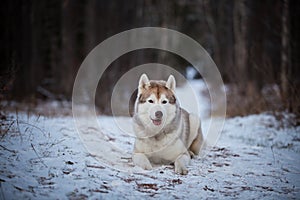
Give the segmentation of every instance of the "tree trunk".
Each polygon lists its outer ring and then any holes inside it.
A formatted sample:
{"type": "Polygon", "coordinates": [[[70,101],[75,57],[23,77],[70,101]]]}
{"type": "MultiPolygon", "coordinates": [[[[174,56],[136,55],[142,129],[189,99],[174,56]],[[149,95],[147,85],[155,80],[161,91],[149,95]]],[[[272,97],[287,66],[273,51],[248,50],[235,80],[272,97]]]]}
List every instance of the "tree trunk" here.
{"type": "Polygon", "coordinates": [[[235,56],[235,64],[236,70],[231,73],[236,73],[235,76],[237,78],[237,82],[239,83],[241,88],[245,88],[246,85],[244,85],[248,82],[247,71],[247,50],[246,37],[247,29],[246,27],[247,23],[245,9],[245,2],[243,0],[239,1],[235,1],[234,8],[233,26],[234,30],[234,34],[235,42],[234,46],[235,56]]]}
{"type": "Polygon", "coordinates": [[[288,109],[290,109],[289,94],[289,76],[290,60],[289,55],[290,51],[289,46],[289,4],[288,0],[284,0],[283,2],[282,13],[282,23],[281,42],[282,47],[281,54],[281,77],[280,75],[281,81],[281,89],[282,99],[283,101],[286,105],[288,109]]]}

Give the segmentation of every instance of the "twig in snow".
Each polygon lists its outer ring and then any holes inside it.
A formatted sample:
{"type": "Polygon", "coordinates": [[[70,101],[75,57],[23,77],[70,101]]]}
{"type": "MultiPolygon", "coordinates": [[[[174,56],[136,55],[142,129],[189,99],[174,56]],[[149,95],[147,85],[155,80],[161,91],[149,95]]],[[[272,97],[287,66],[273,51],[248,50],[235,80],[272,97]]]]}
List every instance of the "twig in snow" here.
{"type": "Polygon", "coordinates": [[[59,141],[55,143],[53,143],[49,146],[52,147],[65,141],[65,139],[63,139],[59,141]]]}
{"type": "Polygon", "coordinates": [[[22,143],[23,141],[23,140],[21,132],[19,125],[18,115],[18,111],[16,108],[16,119],[17,117],[16,122],[17,122],[17,126],[21,140],[22,143]]]}
{"type": "Polygon", "coordinates": [[[45,132],[40,128],[39,127],[29,123],[21,121],[22,122],[17,122],[19,123],[27,125],[37,129],[45,135],[43,136],[47,136],[47,133],[45,132]]]}
{"type": "Polygon", "coordinates": [[[100,166],[96,165],[86,165],[86,167],[93,168],[101,169],[105,169],[105,167],[98,165],[100,166]]]}
{"type": "Polygon", "coordinates": [[[2,186],[1,181],[0,183],[1,195],[1,199],[5,200],[5,198],[2,186]]]}
{"type": "Polygon", "coordinates": [[[41,115],[39,114],[36,120],[37,123],[41,115]]]}
{"type": "Polygon", "coordinates": [[[17,153],[17,151],[13,150],[11,150],[2,145],[0,145],[0,147],[7,151],[11,152],[12,153],[17,153]]]}
{"type": "Polygon", "coordinates": [[[132,161],[132,157],[121,157],[121,159],[126,160],[129,162],[132,161]]]}
{"type": "Polygon", "coordinates": [[[274,162],[274,164],[276,164],[276,160],[274,155],[273,146],[272,144],[271,149],[272,153],[274,162]]]}
{"type": "Polygon", "coordinates": [[[43,165],[48,168],[48,166],[44,163],[42,159],[38,154],[33,144],[31,142],[31,145],[36,155],[43,165]]]}
{"type": "Polygon", "coordinates": [[[1,137],[1,141],[3,139],[6,134],[7,134],[11,127],[14,123],[16,121],[12,121],[5,132],[5,134],[4,132],[2,136],[1,137]]]}

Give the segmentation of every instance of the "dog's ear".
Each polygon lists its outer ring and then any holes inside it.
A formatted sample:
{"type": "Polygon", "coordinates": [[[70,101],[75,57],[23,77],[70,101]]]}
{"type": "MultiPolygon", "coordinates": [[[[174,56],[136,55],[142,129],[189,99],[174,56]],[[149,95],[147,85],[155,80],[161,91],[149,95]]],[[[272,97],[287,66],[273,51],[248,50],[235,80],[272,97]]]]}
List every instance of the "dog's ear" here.
{"type": "Polygon", "coordinates": [[[166,83],[166,87],[174,92],[176,87],[176,83],[175,79],[173,75],[170,75],[166,83]]]}
{"type": "Polygon", "coordinates": [[[144,89],[151,84],[150,83],[150,82],[146,74],[142,74],[139,80],[139,84],[138,88],[139,94],[143,88],[144,89]]]}

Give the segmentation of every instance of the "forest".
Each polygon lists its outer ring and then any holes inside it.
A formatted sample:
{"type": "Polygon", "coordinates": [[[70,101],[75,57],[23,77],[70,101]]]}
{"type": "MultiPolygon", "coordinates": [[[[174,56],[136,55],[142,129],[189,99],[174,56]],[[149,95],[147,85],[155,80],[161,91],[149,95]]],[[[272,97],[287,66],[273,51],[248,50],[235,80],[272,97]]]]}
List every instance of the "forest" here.
{"type": "MultiPolygon", "coordinates": [[[[105,39],[120,32],[134,28],[143,27],[162,27],[172,29],[186,34],[201,44],[214,60],[226,84],[231,86],[233,92],[228,94],[228,116],[244,115],[266,111],[286,111],[298,113],[300,109],[299,90],[300,71],[299,62],[299,4],[298,0],[254,1],[192,1],[188,0],[170,1],[142,0],[130,1],[105,1],[97,0],[85,1],[75,0],[71,1],[5,1],[1,7],[1,23],[4,31],[1,32],[1,80],[0,87],[2,100],[12,100],[33,102],[37,99],[48,100],[70,100],[74,80],[81,63],[90,51],[105,39]]],[[[140,64],[154,62],[170,65],[184,74],[185,70],[189,63],[175,55],[158,50],[147,49],[133,51],[122,56],[113,62],[101,79],[98,90],[102,92],[97,94],[96,103],[101,113],[107,114],[111,112],[108,105],[114,84],[126,71],[140,64]],[[101,85],[106,86],[105,90],[101,89],[101,85]]]]}

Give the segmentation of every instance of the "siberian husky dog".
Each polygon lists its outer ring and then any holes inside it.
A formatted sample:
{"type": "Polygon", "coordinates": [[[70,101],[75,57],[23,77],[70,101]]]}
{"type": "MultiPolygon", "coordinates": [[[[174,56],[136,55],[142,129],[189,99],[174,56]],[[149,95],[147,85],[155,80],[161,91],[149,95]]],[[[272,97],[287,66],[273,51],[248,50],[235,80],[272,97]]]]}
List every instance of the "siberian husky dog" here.
{"type": "Polygon", "coordinates": [[[140,78],[138,88],[138,94],[135,103],[133,119],[133,128],[136,136],[132,158],[134,164],[148,170],[151,169],[153,164],[174,164],[176,173],[183,174],[188,174],[188,165],[192,157],[198,154],[204,143],[201,128],[200,120],[195,114],[190,114],[182,108],[180,106],[175,94],[176,83],[174,78],[171,74],[167,81],[159,81],[149,80],[147,75],[143,74],[140,78]]]}

